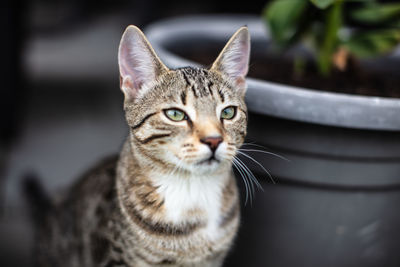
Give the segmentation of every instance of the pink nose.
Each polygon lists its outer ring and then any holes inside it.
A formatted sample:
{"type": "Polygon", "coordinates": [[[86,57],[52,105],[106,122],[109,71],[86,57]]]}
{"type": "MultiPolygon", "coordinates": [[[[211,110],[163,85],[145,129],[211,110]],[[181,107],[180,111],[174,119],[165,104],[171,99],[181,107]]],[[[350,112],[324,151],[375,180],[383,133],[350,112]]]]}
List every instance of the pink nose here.
{"type": "Polygon", "coordinates": [[[201,142],[209,146],[211,150],[212,152],[213,150],[214,153],[218,146],[223,140],[221,136],[218,136],[214,137],[208,137],[200,139],[201,142]]]}

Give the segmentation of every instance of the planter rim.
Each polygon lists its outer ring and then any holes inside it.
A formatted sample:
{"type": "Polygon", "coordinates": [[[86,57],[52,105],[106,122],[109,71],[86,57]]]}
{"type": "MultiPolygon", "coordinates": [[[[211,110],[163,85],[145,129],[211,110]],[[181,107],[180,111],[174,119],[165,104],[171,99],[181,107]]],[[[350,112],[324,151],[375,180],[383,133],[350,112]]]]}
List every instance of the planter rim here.
{"type": "MultiPolygon", "coordinates": [[[[246,78],[248,89],[246,96],[246,100],[249,110],[253,112],[287,119],[332,126],[374,130],[400,131],[400,99],[370,96],[364,96],[320,91],[270,82],[253,78],[246,78]]],[[[251,34],[252,40],[267,40],[269,35],[265,25],[259,17],[251,15],[195,15],[162,20],[149,25],[146,29],[146,35],[163,62],[173,68],[185,66],[200,66],[199,64],[175,55],[166,48],[173,41],[196,39],[197,40],[202,37],[213,38],[222,42],[226,42],[233,32],[243,25],[247,25],[251,34]]]]}

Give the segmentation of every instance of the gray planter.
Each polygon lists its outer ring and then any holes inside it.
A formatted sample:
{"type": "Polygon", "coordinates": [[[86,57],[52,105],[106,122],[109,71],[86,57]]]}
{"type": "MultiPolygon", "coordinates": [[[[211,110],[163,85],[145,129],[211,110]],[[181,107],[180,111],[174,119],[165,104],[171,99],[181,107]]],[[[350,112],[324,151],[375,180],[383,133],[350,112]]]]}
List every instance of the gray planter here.
{"type": "MultiPolygon", "coordinates": [[[[326,92],[294,87],[248,78],[247,102],[250,114],[248,139],[290,159],[290,163],[267,155],[253,154],[272,174],[278,183],[272,185],[255,165],[248,164],[263,182],[264,192],[259,192],[252,206],[243,208],[243,222],[236,248],[227,262],[228,266],[400,266],[398,250],[400,246],[400,215],[398,207],[400,200],[400,99],[359,96],[326,92]]],[[[268,33],[259,18],[248,16],[197,16],[167,20],[148,26],[146,33],[158,54],[168,66],[177,67],[196,64],[185,59],[172,52],[190,46],[203,47],[212,42],[221,44],[219,50],[234,31],[242,25],[248,25],[252,36],[253,54],[268,43],[268,33]]],[[[400,67],[399,60],[395,57],[364,63],[373,68],[385,68],[389,71],[397,71],[400,67]]]]}

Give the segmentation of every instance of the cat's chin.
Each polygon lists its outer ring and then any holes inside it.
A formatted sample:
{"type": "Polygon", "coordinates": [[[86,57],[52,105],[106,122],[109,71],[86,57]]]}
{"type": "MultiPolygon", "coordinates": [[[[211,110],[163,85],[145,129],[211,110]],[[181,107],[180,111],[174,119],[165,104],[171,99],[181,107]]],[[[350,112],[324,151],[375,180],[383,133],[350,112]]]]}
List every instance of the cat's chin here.
{"type": "Polygon", "coordinates": [[[198,171],[195,172],[206,173],[211,173],[217,170],[221,167],[220,165],[220,161],[215,159],[207,159],[202,161],[201,161],[194,166],[194,169],[198,171]]]}
{"type": "Polygon", "coordinates": [[[206,159],[199,161],[201,162],[196,163],[196,165],[197,165],[204,166],[202,165],[210,166],[214,164],[219,164],[220,162],[220,160],[215,158],[216,157],[211,157],[206,159]]]}
{"type": "Polygon", "coordinates": [[[180,162],[178,169],[178,165],[170,172],[175,173],[178,175],[189,176],[196,175],[194,176],[201,175],[213,175],[223,173],[227,171],[231,168],[231,163],[225,160],[221,160],[213,158],[211,158],[198,161],[193,163],[187,164],[180,162]]]}
{"type": "Polygon", "coordinates": [[[230,164],[226,161],[222,161],[219,159],[213,158],[209,158],[197,162],[192,165],[190,169],[193,174],[205,174],[210,175],[221,172],[226,172],[227,168],[230,168],[230,164]]]}

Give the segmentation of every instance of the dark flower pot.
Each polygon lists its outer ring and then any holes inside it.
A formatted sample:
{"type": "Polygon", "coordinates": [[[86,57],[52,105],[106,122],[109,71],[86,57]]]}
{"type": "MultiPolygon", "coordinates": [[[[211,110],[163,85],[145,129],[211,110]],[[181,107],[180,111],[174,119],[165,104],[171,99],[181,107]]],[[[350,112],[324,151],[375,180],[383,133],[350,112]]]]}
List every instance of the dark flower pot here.
{"type": "MultiPolygon", "coordinates": [[[[256,79],[248,78],[247,100],[249,111],[248,139],[266,147],[271,151],[288,158],[290,163],[273,156],[256,152],[251,155],[270,171],[276,182],[274,185],[256,164],[247,163],[263,185],[264,192],[258,192],[252,204],[243,208],[242,225],[235,247],[225,266],[289,266],[336,266],[375,266],[400,267],[400,211],[398,207],[400,202],[400,99],[331,93],[282,85],[256,79]]],[[[167,65],[174,67],[194,64],[173,52],[192,47],[202,48],[218,43],[220,50],[231,33],[242,25],[248,25],[252,36],[252,49],[255,54],[268,39],[268,34],[262,22],[257,17],[241,16],[198,16],[168,20],[153,24],[147,30],[147,36],[157,52],[167,65]]],[[[393,66],[400,66],[396,57],[370,63],[372,68],[388,67],[387,71],[393,71],[393,66]]]]}

